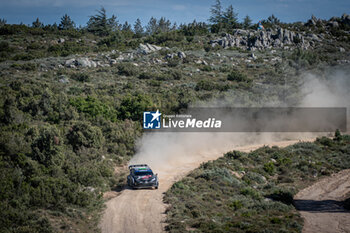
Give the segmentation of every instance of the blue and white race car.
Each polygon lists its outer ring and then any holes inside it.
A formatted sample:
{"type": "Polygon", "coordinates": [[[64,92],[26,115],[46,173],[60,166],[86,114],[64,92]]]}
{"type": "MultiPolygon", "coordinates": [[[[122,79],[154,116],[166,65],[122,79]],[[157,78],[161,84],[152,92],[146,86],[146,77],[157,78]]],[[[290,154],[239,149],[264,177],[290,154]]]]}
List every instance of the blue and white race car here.
{"type": "Polygon", "coordinates": [[[139,164],[135,165],[130,165],[129,167],[130,173],[127,178],[127,183],[129,187],[136,188],[142,188],[155,187],[155,189],[158,189],[159,184],[157,174],[153,174],[153,172],[149,166],[145,164],[139,164]]]}

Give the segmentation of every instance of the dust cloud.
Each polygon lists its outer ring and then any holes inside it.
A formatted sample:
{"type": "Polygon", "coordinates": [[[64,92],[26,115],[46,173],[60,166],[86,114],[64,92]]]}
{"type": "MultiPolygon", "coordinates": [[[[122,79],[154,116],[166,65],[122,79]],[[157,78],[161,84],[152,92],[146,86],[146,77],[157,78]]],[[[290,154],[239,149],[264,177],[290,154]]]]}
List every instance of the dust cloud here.
{"type": "MultiPolygon", "coordinates": [[[[144,163],[149,165],[155,170],[159,170],[174,169],[178,166],[198,160],[209,160],[213,159],[213,154],[221,154],[235,149],[235,148],[247,145],[262,145],[274,142],[289,140],[306,140],[314,138],[321,135],[329,136],[331,132],[327,133],[229,133],[183,133],[179,132],[173,133],[163,133],[145,133],[139,141],[137,145],[137,152],[131,160],[129,164],[144,163]]],[[[304,107],[345,107],[350,108],[350,73],[345,69],[334,69],[334,68],[318,74],[306,73],[302,75],[303,82],[300,88],[300,100],[297,106],[304,107]]],[[[240,102],[238,106],[243,106],[240,102]]],[[[348,111],[347,116],[350,116],[348,111]]]]}

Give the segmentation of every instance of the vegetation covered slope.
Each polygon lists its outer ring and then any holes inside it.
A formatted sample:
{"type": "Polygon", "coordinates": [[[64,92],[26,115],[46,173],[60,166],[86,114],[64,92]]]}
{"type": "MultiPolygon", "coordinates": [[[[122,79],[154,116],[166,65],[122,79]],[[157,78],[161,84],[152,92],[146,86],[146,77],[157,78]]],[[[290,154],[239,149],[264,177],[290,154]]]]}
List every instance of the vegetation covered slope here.
{"type": "Polygon", "coordinates": [[[319,138],[314,142],[301,142],[285,148],[271,147],[263,147],[249,153],[244,153],[235,151],[229,152],[217,160],[205,163],[181,180],[175,183],[165,195],[165,200],[169,205],[167,212],[168,232],[185,232],[189,231],[200,232],[301,232],[303,222],[293,205],[293,197],[298,190],[323,176],[345,169],[350,168],[350,135],[337,136],[331,139],[325,137],[319,138]]]}

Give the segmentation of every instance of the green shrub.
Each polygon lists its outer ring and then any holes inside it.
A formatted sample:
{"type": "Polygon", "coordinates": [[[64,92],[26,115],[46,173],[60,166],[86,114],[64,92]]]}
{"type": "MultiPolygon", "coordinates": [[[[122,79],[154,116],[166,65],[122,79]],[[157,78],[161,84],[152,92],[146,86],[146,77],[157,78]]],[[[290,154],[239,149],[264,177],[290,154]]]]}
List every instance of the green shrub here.
{"type": "Polygon", "coordinates": [[[275,172],[275,166],[273,162],[269,162],[264,164],[263,168],[268,174],[273,175],[275,172]]]}
{"type": "Polygon", "coordinates": [[[12,57],[12,60],[17,60],[15,61],[22,60],[32,60],[36,58],[32,53],[19,53],[12,57]]]}
{"type": "Polygon", "coordinates": [[[200,69],[203,71],[208,72],[209,72],[213,70],[211,66],[207,65],[203,65],[203,67],[202,65],[200,69]]]}
{"type": "Polygon", "coordinates": [[[93,97],[89,97],[91,96],[85,98],[81,97],[72,98],[69,100],[70,104],[76,108],[79,112],[82,112],[94,119],[99,116],[101,116],[112,121],[116,121],[117,117],[117,113],[113,107],[102,102],[93,97]]]}
{"type": "Polygon", "coordinates": [[[244,82],[248,83],[252,81],[244,74],[238,71],[232,71],[228,74],[227,78],[229,81],[244,82]]]}
{"type": "Polygon", "coordinates": [[[318,138],[316,139],[316,143],[317,142],[324,146],[329,146],[329,147],[333,145],[334,144],[333,140],[327,137],[322,136],[324,137],[318,138]]]}
{"type": "Polygon", "coordinates": [[[255,190],[254,189],[249,187],[244,187],[246,188],[242,188],[240,191],[241,194],[247,196],[249,196],[255,199],[259,199],[261,198],[260,193],[255,190]]]}
{"type": "Polygon", "coordinates": [[[91,46],[88,46],[83,43],[85,42],[77,42],[67,41],[62,44],[58,44],[48,47],[47,52],[52,55],[55,56],[67,56],[71,54],[73,54],[85,52],[85,53],[91,51],[91,46]]]}
{"type": "Polygon", "coordinates": [[[151,99],[147,96],[145,95],[137,94],[136,96],[132,96],[128,95],[123,98],[118,109],[118,118],[123,119],[121,120],[127,119],[131,119],[135,121],[141,120],[143,116],[143,112],[148,110],[152,110],[153,106],[151,99]]]}
{"type": "Polygon", "coordinates": [[[85,73],[74,73],[71,75],[71,79],[81,82],[89,82],[90,80],[90,78],[89,74],[85,73]]]}
{"type": "Polygon", "coordinates": [[[169,68],[170,67],[176,67],[180,64],[181,60],[180,58],[176,57],[172,58],[167,60],[169,68]]]}
{"type": "Polygon", "coordinates": [[[216,84],[214,82],[207,79],[203,79],[203,80],[198,81],[196,85],[196,90],[198,91],[200,90],[211,91],[215,89],[216,89],[216,84]]]}
{"type": "Polygon", "coordinates": [[[290,192],[292,191],[282,189],[278,189],[271,194],[267,196],[267,197],[271,198],[276,201],[279,201],[285,204],[289,205],[293,204],[293,199],[294,193],[290,192]]]}
{"type": "Polygon", "coordinates": [[[137,76],[139,77],[137,78],[142,79],[152,79],[155,75],[149,72],[143,72],[137,76]]]}
{"type": "Polygon", "coordinates": [[[0,44],[0,52],[12,52],[13,50],[13,48],[11,48],[9,43],[6,41],[1,41],[0,44]]]}
{"type": "Polygon", "coordinates": [[[120,75],[131,76],[135,76],[137,75],[139,71],[138,71],[137,67],[130,63],[123,63],[118,65],[118,72],[120,75]]]}
{"type": "Polygon", "coordinates": [[[244,152],[236,151],[230,151],[232,152],[227,152],[224,156],[224,157],[232,159],[238,159],[245,155],[245,154],[244,152]]]}
{"type": "Polygon", "coordinates": [[[60,155],[60,150],[59,146],[62,142],[62,140],[56,127],[52,126],[45,126],[40,128],[40,130],[39,137],[35,139],[35,140],[31,146],[32,150],[32,154],[31,157],[35,160],[47,166],[54,164],[58,165],[63,162],[63,158],[61,154],[60,155]]]}
{"type": "Polygon", "coordinates": [[[233,210],[238,210],[242,208],[243,207],[243,203],[239,200],[236,200],[232,201],[229,205],[229,207],[235,209],[233,210]]]}
{"type": "Polygon", "coordinates": [[[172,76],[174,80],[178,80],[182,79],[182,73],[180,71],[176,70],[172,70],[171,72],[170,70],[170,75],[172,76]]]}
{"type": "Polygon", "coordinates": [[[33,71],[37,70],[37,64],[33,63],[29,63],[19,64],[15,63],[11,65],[12,68],[24,70],[29,71],[33,71]]]}
{"type": "Polygon", "coordinates": [[[76,151],[82,147],[92,148],[90,147],[96,148],[100,148],[104,142],[104,138],[102,132],[99,127],[92,126],[88,123],[84,122],[78,122],[71,127],[67,135],[68,143],[74,147],[72,148],[76,151]]]}

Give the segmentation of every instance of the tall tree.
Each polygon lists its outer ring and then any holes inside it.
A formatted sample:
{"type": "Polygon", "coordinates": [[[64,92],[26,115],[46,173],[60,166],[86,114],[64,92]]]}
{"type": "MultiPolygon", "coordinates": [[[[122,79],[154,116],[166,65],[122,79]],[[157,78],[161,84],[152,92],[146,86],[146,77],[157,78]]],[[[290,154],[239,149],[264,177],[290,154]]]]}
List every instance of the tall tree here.
{"type": "Polygon", "coordinates": [[[120,30],[118,22],[115,15],[111,15],[113,16],[111,18],[107,18],[106,10],[103,6],[100,10],[98,10],[96,15],[92,16],[90,16],[90,18],[87,24],[87,29],[88,31],[97,35],[104,36],[111,34],[114,31],[120,30]]]}
{"type": "Polygon", "coordinates": [[[131,26],[126,20],[125,22],[122,26],[122,31],[132,31],[131,26]]]}
{"type": "Polygon", "coordinates": [[[42,22],[41,23],[38,17],[35,22],[34,20],[33,24],[32,22],[32,27],[37,28],[42,28],[44,26],[42,22]]]}
{"type": "Polygon", "coordinates": [[[75,24],[67,14],[65,14],[61,19],[61,21],[58,28],[61,30],[68,30],[73,29],[75,28],[75,24]]]}
{"type": "Polygon", "coordinates": [[[129,39],[132,38],[134,33],[133,32],[130,24],[126,21],[125,22],[122,26],[122,29],[121,30],[125,38],[129,39]]]}
{"type": "Polygon", "coordinates": [[[158,28],[160,32],[166,32],[170,31],[171,22],[164,17],[161,17],[158,23],[158,28]]]}
{"type": "Polygon", "coordinates": [[[209,21],[214,24],[218,24],[221,23],[222,19],[222,9],[221,2],[220,0],[216,0],[216,3],[213,5],[212,6],[210,12],[211,10],[211,15],[209,21]]]}
{"type": "Polygon", "coordinates": [[[5,24],[6,26],[7,20],[3,18],[4,19],[0,19],[0,27],[4,26],[5,24]]]}
{"type": "Polygon", "coordinates": [[[151,17],[150,22],[149,20],[147,27],[146,25],[146,29],[147,33],[151,35],[157,32],[158,31],[158,27],[157,20],[153,17],[151,17]]]}
{"type": "Polygon", "coordinates": [[[276,17],[275,17],[273,13],[272,15],[268,17],[267,21],[272,24],[275,25],[276,25],[280,24],[280,20],[276,17]]]}
{"type": "Polygon", "coordinates": [[[178,27],[177,28],[177,23],[175,21],[174,23],[170,30],[173,31],[175,31],[178,27]]]}
{"type": "Polygon", "coordinates": [[[134,32],[137,37],[141,37],[143,35],[144,31],[143,27],[142,26],[141,21],[138,17],[136,21],[135,20],[134,28],[134,32]]]}
{"type": "Polygon", "coordinates": [[[235,13],[232,5],[230,5],[223,14],[222,20],[225,28],[232,29],[239,27],[238,18],[238,13],[235,13]]]}
{"type": "Polygon", "coordinates": [[[252,20],[251,19],[247,14],[243,20],[243,27],[244,29],[248,29],[252,24],[252,20]]]}

